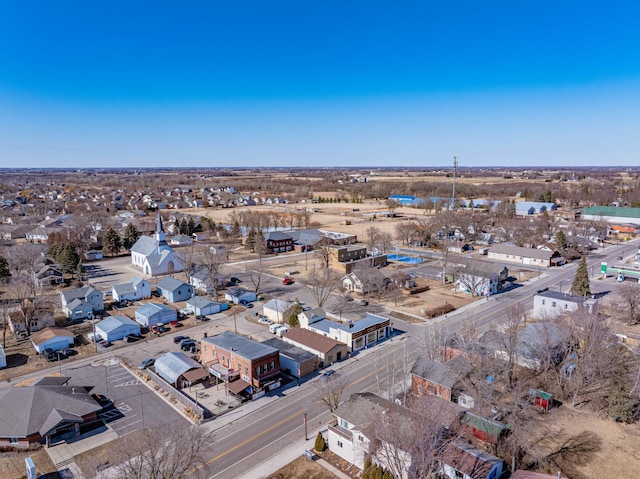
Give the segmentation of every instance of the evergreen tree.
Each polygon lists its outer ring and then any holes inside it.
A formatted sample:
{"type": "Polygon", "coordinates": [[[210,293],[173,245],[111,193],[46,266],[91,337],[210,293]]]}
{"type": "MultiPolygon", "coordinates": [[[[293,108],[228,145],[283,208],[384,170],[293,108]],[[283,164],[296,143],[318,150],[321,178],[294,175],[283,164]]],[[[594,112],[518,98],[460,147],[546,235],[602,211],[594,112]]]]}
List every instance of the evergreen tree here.
{"type": "Polygon", "coordinates": [[[238,238],[241,234],[241,230],[240,225],[238,221],[235,221],[233,224],[231,231],[231,236],[234,238],[238,238]]]}
{"type": "Polygon", "coordinates": [[[556,243],[559,249],[564,250],[568,247],[568,242],[565,233],[561,230],[555,234],[556,243]]]}
{"type": "Polygon", "coordinates": [[[80,261],[80,258],[77,252],[75,247],[70,242],[66,242],[62,244],[57,255],[56,260],[60,265],[61,269],[63,273],[72,274],[77,271],[77,266],[80,261]]]}
{"type": "Polygon", "coordinates": [[[611,418],[618,422],[631,423],[634,417],[634,403],[629,394],[626,378],[620,372],[614,376],[608,400],[608,405],[607,412],[611,418]]]}
{"type": "Polygon", "coordinates": [[[120,236],[113,228],[109,227],[105,232],[103,239],[103,250],[105,254],[109,255],[113,255],[118,254],[122,246],[122,240],[120,236]]]}
{"type": "Polygon", "coordinates": [[[179,228],[180,234],[187,234],[187,223],[186,218],[183,217],[181,221],[180,222],[180,226],[179,228]]]}
{"type": "Polygon", "coordinates": [[[124,234],[123,241],[122,239],[122,244],[125,249],[130,250],[131,248],[136,242],[140,238],[140,234],[135,226],[131,223],[129,223],[126,228],[124,234]]]}
{"type": "Polygon", "coordinates": [[[321,432],[318,432],[318,434],[315,441],[314,449],[318,452],[323,452],[326,448],[326,443],[323,436],[321,432]]]}
{"type": "Polygon", "coordinates": [[[190,217],[188,221],[186,226],[186,230],[185,235],[186,233],[189,237],[190,236],[195,232],[195,223],[192,217],[190,217]]]}
{"type": "Polygon", "coordinates": [[[83,281],[84,277],[84,270],[82,261],[80,260],[77,264],[76,270],[75,275],[76,273],[76,277],[79,281],[83,281]]]}
{"type": "Polygon", "coordinates": [[[251,250],[254,251],[255,249],[256,233],[254,229],[251,229],[247,234],[245,241],[245,249],[251,250]]]}
{"type": "Polygon", "coordinates": [[[11,277],[11,273],[8,262],[4,256],[0,256],[0,282],[4,282],[5,281],[10,277],[11,277]]]}
{"type": "Polygon", "coordinates": [[[298,316],[303,310],[303,308],[299,301],[296,301],[295,305],[292,307],[291,312],[288,319],[288,322],[291,327],[299,327],[299,323],[298,316]]]}
{"type": "Polygon", "coordinates": [[[586,257],[584,254],[581,259],[580,263],[577,269],[570,291],[572,295],[583,296],[587,296],[591,294],[590,289],[590,282],[588,273],[587,268],[586,257]]]}

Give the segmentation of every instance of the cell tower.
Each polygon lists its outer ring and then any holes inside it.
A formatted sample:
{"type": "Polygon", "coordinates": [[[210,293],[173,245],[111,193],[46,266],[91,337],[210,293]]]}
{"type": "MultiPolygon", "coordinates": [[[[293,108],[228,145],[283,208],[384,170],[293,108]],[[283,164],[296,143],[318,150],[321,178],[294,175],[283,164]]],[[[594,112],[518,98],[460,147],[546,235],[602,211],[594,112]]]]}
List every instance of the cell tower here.
{"type": "Polygon", "coordinates": [[[455,192],[456,182],[457,168],[458,164],[457,159],[458,157],[454,155],[453,158],[453,165],[454,169],[453,174],[453,185],[452,189],[451,206],[451,211],[455,210],[455,204],[456,190],[455,192]]]}

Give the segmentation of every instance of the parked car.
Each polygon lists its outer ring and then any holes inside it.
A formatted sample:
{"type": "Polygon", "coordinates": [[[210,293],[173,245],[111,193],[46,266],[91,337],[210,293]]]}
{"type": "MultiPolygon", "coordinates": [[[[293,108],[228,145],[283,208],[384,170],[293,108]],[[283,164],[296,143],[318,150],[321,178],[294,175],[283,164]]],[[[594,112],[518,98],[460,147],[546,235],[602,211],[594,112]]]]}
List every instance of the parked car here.
{"type": "Polygon", "coordinates": [[[254,308],[252,303],[245,300],[241,300],[240,303],[243,306],[248,309],[254,308]]]}
{"type": "Polygon", "coordinates": [[[143,338],[144,337],[139,334],[132,334],[125,336],[124,339],[127,342],[134,342],[143,338]]]}
{"type": "Polygon", "coordinates": [[[166,331],[166,329],[164,325],[162,324],[154,324],[149,328],[152,333],[162,333],[166,331]]]}
{"type": "Polygon", "coordinates": [[[294,280],[290,277],[285,277],[282,282],[283,285],[290,285],[294,283],[294,280]]]}
{"type": "Polygon", "coordinates": [[[230,277],[230,282],[235,283],[240,283],[242,282],[239,278],[235,277],[230,277]]]}
{"type": "Polygon", "coordinates": [[[258,322],[263,324],[267,324],[268,325],[273,323],[267,318],[263,316],[259,318],[258,322]]]}
{"type": "Polygon", "coordinates": [[[336,373],[336,371],[332,369],[327,369],[329,370],[325,370],[322,374],[322,378],[325,379],[326,379],[332,376],[336,373]]]}
{"type": "Polygon", "coordinates": [[[181,350],[186,351],[190,350],[194,348],[196,344],[196,340],[194,339],[188,338],[190,339],[186,339],[182,340],[180,344],[181,350]]]}
{"type": "Polygon", "coordinates": [[[153,358],[148,358],[144,360],[138,365],[138,369],[140,370],[143,370],[151,366],[155,363],[155,359],[153,358]]]}
{"type": "Polygon", "coordinates": [[[67,357],[78,354],[76,353],[78,352],[74,349],[70,348],[66,347],[68,348],[63,348],[58,351],[66,357],[67,357]]]}
{"type": "Polygon", "coordinates": [[[189,339],[190,339],[189,336],[180,335],[173,337],[173,341],[175,344],[180,343],[184,340],[189,339]]]}
{"type": "Polygon", "coordinates": [[[363,300],[360,301],[360,305],[363,306],[367,306],[369,304],[368,301],[363,299],[363,300]]]}
{"type": "Polygon", "coordinates": [[[46,354],[45,356],[47,361],[52,362],[56,361],[60,358],[61,359],[65,357],[66,357],[58,351],[53,351],[51,352],[46,354]]]}

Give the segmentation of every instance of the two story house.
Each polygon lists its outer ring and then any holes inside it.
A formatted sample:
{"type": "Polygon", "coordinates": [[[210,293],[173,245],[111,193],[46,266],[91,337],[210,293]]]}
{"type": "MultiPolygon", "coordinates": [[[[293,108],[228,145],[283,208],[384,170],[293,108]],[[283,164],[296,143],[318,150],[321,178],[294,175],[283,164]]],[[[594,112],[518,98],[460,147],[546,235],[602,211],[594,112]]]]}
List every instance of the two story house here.
{"type": "Polygon", "coordinates": [[[85,286],[80,288],[62,291],[61,298],[62,310],[70,320],[78,320],[92,317],[94,313],[104,311],[104,304],[103,293],[90,286],[85,286]]]}

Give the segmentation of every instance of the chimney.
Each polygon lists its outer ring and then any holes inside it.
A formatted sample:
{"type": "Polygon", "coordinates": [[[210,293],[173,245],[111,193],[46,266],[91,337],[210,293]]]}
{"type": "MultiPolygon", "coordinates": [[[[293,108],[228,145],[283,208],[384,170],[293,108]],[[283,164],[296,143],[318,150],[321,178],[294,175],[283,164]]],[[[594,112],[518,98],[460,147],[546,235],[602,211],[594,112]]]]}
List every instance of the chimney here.
{"type": "Polygon", "coordinates": [[[75,395],[75,389],[73,386],[72,391],[72,395],[75,395]]]}

